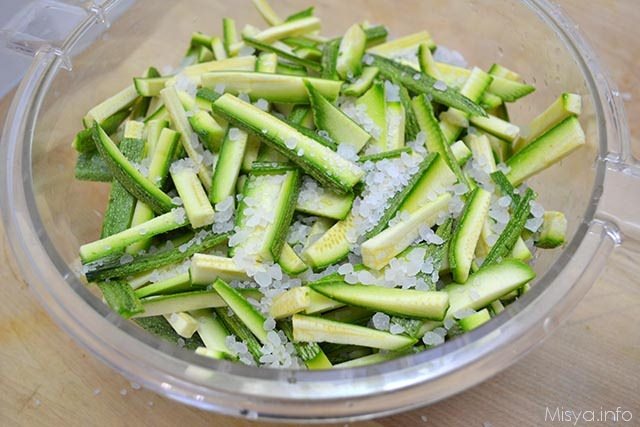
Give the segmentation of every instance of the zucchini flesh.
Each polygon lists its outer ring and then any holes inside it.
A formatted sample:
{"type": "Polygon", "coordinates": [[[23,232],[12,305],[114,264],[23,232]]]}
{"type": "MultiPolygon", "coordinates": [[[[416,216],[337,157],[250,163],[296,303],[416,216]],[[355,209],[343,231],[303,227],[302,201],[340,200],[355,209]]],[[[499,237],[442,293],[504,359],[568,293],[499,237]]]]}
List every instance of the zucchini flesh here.
{"type": "Polygon", "coordinates": [[[321,269],[338,262],[347,257],[350,249],[350,244],[346,237],[348,230],[352,227],[353,221],[353,216],[349,213],[344,220],[339,221],[334,225],[316,241],[312,244],[305,248],[301,255],[302,259],[315,270],[321,269]]]}
{"type": "Polygon", "coordinates": [[[405,354],[405,352],[379,352],[351,359],[347,361],[339,363],[333,365],[334,368],[341,369],[358,367],[367,366],[395,359],[405,354]]]}
{"type": "Polygon", "coordinates": [[[229,94],[247,93],[253,101],[261,98],[270,102],[274,102],[306,104],[310,101],[303,81],[308,80],[323,96],[332,101],[337,98],[342,82],[315,78],[305,78],[298,76],[284,75],[268,73],[218,71],[204,74],[202,80],[204,86],[212,88],[219,84],[225,85],[225,91],[229,94]]]}
{"type": "MultiPolygon", "coordinates": [[[[410,198],[411,194],[414,193],[414,188],[421,180],[424,175],[431,167],[438,157],[438,153],[434,153],[424,158],[418,167],[418,171],[412,175],[406,185],[391,198],[387,203],[387,207],[381,217],[377,225],[375,226],[365,234],[365,239],[368,239],[378,234],[387,227],[388,222],[395,216],[399,209],[404,203],[406,199],[410,198]]],[[[421,189],[415,192],[423,193],[425,189],[421,189]]]]}
{"type": "Polygon", "coordinates": [[[309,342],[310,343],[302,342],[303,343],[293,342],[293,332],[291,322],[286,321],[278,322],[279,328],[283,331],[289,340],[292,341],[298,355],[310,370],[329,369],[333,366],[322,349],[317,343],[309,342]]]}
{"type": "Polygon", "coordinates": [[[235,56],[235,52],[233,51],[232,46],[238,42],[237,30],[235,20],[228,18],[223,18],[222,22],[223,32],[223,43],[225,51],[228,56],[235,56]]]}
{"type": "Polygon", "coordinates": [[[203,156],[200,144],[188,121],[185,110],[178,96],[178,93],[174,87],[169,87],[161,90],[161,97],[168,111],[176,131],[180,133],[181,137],[182,146],[189,157],[198,167],[198,176],[206,191],[209,191],[212,178],[210,171],[201,160],[203,156]]]}
{"type": "Polygon", "coordinates": [[[508,79],[495,75],[488,89],[489,92],[498,96],[505,102],[513,102],[524,96],[525,96],[535,91],[535,87],[527,84],[508,79]]]}
{"type": "Polygon", "coordinates": [[[195,132],[208,150],[212,152],[215,152],[219,151],[225,133],[225,129],[206,111],[201,110],[196,112],[188,118],[189,123],[194,132],[195,132]]]}
{"type": "MultiPolygon", "coordinates": [[[[179,134],[167,128],[163,128],[151,156],[147,178],[158,187],[162,188],[168,174],[170,164],[175,155],[178,146],[179,134]]],[[[150,220],[154,217],[154,212],[148,205],[141,201],[138,201],[133,212],[133,216],[131,220],[131,225],[135,226],[150,220]]],[[[126,249],[127,253],[134,255],[142,250],[147,249],[151,241],[150,239],[146,239],[131,245],[126,249]]],[[[149,136],[147,146],[151,146],[151,136],[149,136]]]]}
{"type": "Polygon", "coordinates": [[[113,176],[134,196],[145,203],[157,213],[166,213],[174,207],[170,197],[159,189],[136,169],[135,169],[105,132],[95,123],[93,130],[93,137],[99,152],[102,156],[107,164],[113,176]]]}
{"type": "Polygon", "coordinates": [[[436,198],[433,202],[427,203],[411,214],[409,218],[394,225],[388,228],[372,238],[364,242],[361,246],[361,251],[363,260],[363,264],[370,268],[378,270],[388,264],[391,259],[406,249],[419,235],[419,226],[423,224],[429,227],[434,225],[440,212],[446,210],[451,197],[451,193],[444,193],[436,198]]]}
{"type": "Polygon", "coordinates": [[[376,46],[368,50],[368,52],[384,56],[392,57],[393,56],[402,56],[404,53],[416,51],[420,44],[425,43],[430,49],[434,49],[436,46],[430,34],[426,31],[422,31],[417,33],[416,33],[393,40],[376,46]]]}
{"type": "Polygon", "coordinates": [[[341,193],[349,192],[354,185],[360,181],[364,173],[358,166],[342,158],[326,147],[314,140],[305,136],[295,129],[271,115],[229,94],[225,94],[213,103],[214,110],[225,117],[239,127],[253,134],[286,156],[319,181],[341,193]]]}
{"type": "Polygon", "coordinates": [[[196,320],[188,314],[183,312],[179,312],[177,313],[166,314],[162,316],[169,322],[169,323],[176,332],[179,335],[184,338],[191,338],[196,331],[198,324],[196,320]]]}
{"type": "Polygon", "coordinates": [[[245,154],[248,141],[248,135],[236,128],[230,128],[224,139],[217,162],[216,162],[210,194],[210,199],[212,203],[218,203],[235,194],[235,187],[245,154]]]}
{"type": "Polygon", "coordinates": [[[311,305],[310,288],[305,286],[293,288],[275,297],[270,308],[270,315],[275,319],[282,319],[305,310],[311,305]]]}
{"type": "Polygon", "coordinates": [[[146,317],[207,308],[225,307],[226,303],[216,291],[212,290],[198,290],[200,291],[185,292],[177,294],[152,296],[140,299],[143,307],[144,311],[135,315],[135,317],[146,317]]]}
{"type": "Polygon", "coordinates": [[[485,117],[471,116],[469,120],[471,124],[490,133],[495,136],[501,139],[512,143],[517,140],[520,134],[520,128],[517,126],[492,115],[485,117]]]}
{"type": "Polygon", "coordinates": [[[367,131],[374,139],[370,144],[375,146],[377,152],[388,151],[387,142],[387,123],[385,97],[385,90],[382,82],[378,82],[373,84],[369,90],[356,101],[356,106],[360,108],[364,108],[366,114],[371,120],[373,124],[367,131]]]}
{"type": "Polygon", "coordinates": [[[283,21],[277,14],[270,5],[267,0],[252,0],[253,5],[258,11],[263,18],[268,24],[273,26],[281,24],[283,21]]]}
{"type": "Polygon", "coordinates": [[[111,97],[89,110],[83,119],[83,121],[85,128],[89,128],[93,127],[94,123],[101,123],[111,116],[118,112],[131,106],[138,98],[138,93],[133,85],[130,85],[115,95],[111,97]]]}
{"type": "Polygon", "coordinates": [[[399,82],[409,90],[418,94],[430,94],[436,102],[458,109],[466,113],[473,115],[485,116],[486,114],[483,108],[453,88],[447,86],[446,90],[439,90],[435,87],[437,80],[412,68],[381,56],[375,55],[371,55],[373,59],[372,65],[376,66],[380,70],[380,74],[388,78],[399,82]]]}
{"type": "Polygon", "coordinates": [[[93,242],[85,244],[80,247],[80,256],[84,264],[107,256],[116,254],[131,244],[147,238],[156,235],[182,227],[188,224],[184,211],[180,209],[176,209],[146,222],[93,242]]]}
{"type": "Polygon", "coordinates": [[[181,168],[172,166],[170,173],[174,184],[179,195],[182,200],[189,222],[193,228],[199,228],[211,224],[214,220],[214,210],[194,170],[187,166],[181,168]]]}
{"type": "Polygon", "coordinates": [[[189,272],[192,284],[197,285],[211,285],[216,279],[220,279],[228,281],[237,280],[243,281],[250,279],[244,270],[239,269],[235,262],[232,258],[220,257],[220,256],[196,253],[192,258],[189,272]]]}
{"type": "Polygon", "coordinates": [[[213,283],[213,287],[224,301],[235,314],[259,340],[264,344],[268,343],[267,333],[264,328],[265,317],[260,313],[235,289],[230,286],[220,278],[213,283]]]}
{"type": "Polygon", "coordinates": [[[215,60],[220,61],[228,58],[224,44],[222,40],[218,37],[212,37],[210,47],[213,53],[215,60]]]}
{"type": "MultiPolygon", "coordinates": [[[[492,77],[477,67],[474,67],[468,78],[460,90],[460,94],[474,102],[478,102],[492,80],[492,77]]],[[[446,142],[451,143],[457,139],[464,127],[467,126],[469,114],[454,108],[449,108],[446,113],[449,117],[449,121],[442,121],[440,125],[446,142]],[[458,123],[465,122],[465,124],[458,123]]],[[[480,119],[486,117],[485,113],[480,119]]]]}
{"type": "Polygon", "coordinates": [[[355,196],[352,192],[342,195],[336,193],[319,185],[309,177],[304,177],[299,195],[295,206],[296,211],[318,216],[340,220],[345,219],[351,208],[355,196]]]}
{"type": "Polygon", "coordinates": [[[448,166],[456,176],[459,182],[467,184],[467,180],[456,160],[451,150],[450,146],[445,140],[440,127],[439,123],[435,117],[432,106],[427,96],[423,94],[413,99],[412,105],[416,118],[421,130],[425,135],[425,144],[428,151],[439,153],[446,162],[448,166]]]}
{"type": "Polygon", "coordinates": [[[305,81],[305,85],[308,92],[313,114],[314,121],[317,128],[326,132],[331,139],[337,144],[346,144],[354,148],[358,153],[371,138],[371,136],[339,109],[326,99],[322,95],[309,81],[305,81]]]}
{"type": "Polygon", "coordinates": [[[543,216],[543,221],[541,229],[535,243],[537,247],[549,249],[558,247],[564,244],[566,239],[567,225],[567,221],[565,216],[562,212],[552,211],[546,211],[543,216]]]}
{"type": "Polygon", "coordinates": [[[256,67],[255,71],[258,72],[271,73],[275,73],[277,69],[278,59],[277,54],[266,52],[262,52],[259,56],[256,62],[256,67]]]}
{"type": "Polygon", "coordinates": [[[253,36],[254,39],[265,44],[269,44],[287,37],[292,37],[304,35],[320,29],[320,20],[316,17],[310,16],[303,18],[297,19],[279,24],[271,27],[258,33],[253,36]]]}
{"type": "Polygon", "coordinates": [[[576,116],[571,116],[563,121],[518,152],[507,161],[507,165],[511,170],[505,175],[513,185],[518,185],[531,176],[549,167],[569,154],[574,150],[585,144],[586,140],[585,135],[576,116]]]}
{"type": "Polygon", "coordinates": [[[366,42],[366,35],[362,28],[359,24],[354,24],[346,32],[340,43],[336,65],[336,70],[339,76],[344,79],[356,77],[362,72],[362,58],[364,54],[366,42]]]}
{"type": "MultiPolygon", "coordinates": [[[[202,75],[209,72],[224,71],[253,71],[255,68],[256,60],[256,56],[244,56],[242,57],[229,58],[221,60],[210,61],[185,67],[182,71],[181,74],[193,80],[197,83],[200,82],[202,75]]],[[[173,79],[165,84],[165,88],[174,85],[175,81],[173,79]]]]}
{"type": "Polygon", "coordinates": [[[277,261],[282,251],[282,247],[285,241],[286,233],[292,219],[299,186],[299,171],[290,169],[282,172],[271,172],[259,175],[254,172],[249,176],[243,192],[243,198],[239,205],[236,219],[237,223],[236,228],[238,233],[247,236],[234,247],[234,253],[240,248],[259,261],[277,261]],[[256,212],[256,205],[265,212],[260,215],[267,218],[267,224],[259,223],[255,224],[256,212]],[[251,209],[251,215],[248,214],[251,209]]]}
{"type": "Polygon", "coordinates": [[[501,77],[518,82],[522,82],[521,76],[517,73],[499,64],[493,63],[488,72],[492,75],[501,77]]]}
{"type": "Polygon", "coordinates": [[[422,72],[438,80],[442,80],[444,79],[432,55],[428,43],[420,43],[418,50],[418,61],[422,72]]]}
{"type": "Polygon", "coordinates": [[[138,298],[142,298],[154,295],[167,294],[172,294],[180,292],[192,290],[192,285],[188,272],[177,275],[171,278],[146,285],[141,288],[135,290],[134,293],[138,298]]]}
{"type": "Polygon", "coordinates": [[[134,86],[137,92],[141,96],[146,97],[159,96],[161,90],[164,89],[166,82],[172,78],[169,76],[164,76],[162,77],[140,77],[134,78],[134,86]]]}
{"type": "Polygon", "coordinates": [[[360,326],[337,322],[321,318],[297,314],[292,317],[294,341],[301,342],[327,342],[339,344],[353,344],[367,347],[378,348],[388,350],[396,350],[409,347],[414,344],[416,340],[403,335],[395,335],[385,332],[360,326]]]}
{"type": "Polygon", "coordinates": [[[476,246],[479,240],[482,228],[488,215],[491,199],[491,193],[477,186],[468,198],[459,220],[455,228],[449,251],[449,263],[454,280],[458,283],[465,283],[468,277],[476,246]]]}
{"type": "Polygon", "coordinates": [[[226,343],[226,337],[229,336],[229,332],[222,323],[212,311],[207,309],[190,311],[190,314],[198,323],[197,331],[200,338],[208,349],[224,353],[225,355],[230,356],[231,352],[226,343]]]}
{"type": "Polygon", "coordinates": [[[445,286],[443,290],[449,294],[450,304],[446,317],[451,318],[461,311],[467,309],[478,310],[536,278],[535,273],[530,266],[520,261],[512,259],[506,259],[499,263],[488,266],[471,275],[464,285],[453,283],[445,286]]]}
{"type": "Polygon", "coordinates": [[[361,75],[357,79],[351,83],[347,84],[343,89],[343,93],[348,96],[358,97],[365,93],[371,86],[379,72],[378,67],[365,67],[362,71],[361,75]]]}
{"type": "Polygon", "coordinates": [[[485,308],[480,311],[466,317],[462,319],[460,319],[459,324],[463,331],[470,331],[477,328],[491,319],[488,309],[485,308]]]}
{"type": "Polygon", "coordinates": [[[187,243],[183,246],[150,254],[135,255],[133,261],[123,264],[119,261],[122,257],[118,256],[85,265],[85,275],[88,281],[102,281],[107,279],[122,278],[182,261],[196,253],[208,250],[223,242],[228,239],[228,235],[224,234],[210,234],[201,239],[195,239],[187,243]]]}
{"type": "Polygon", "coordinates": [[[321,66],[318,62],[300,57],[294,54],[265,43],[263,43],[255,39],[247,37],[242,38],[246,44],[263,52],[268,52],[273,53],[286,60],[294,64],[300,65],[312,70],[317,71],[321,71],[321,66]]]}
{"type": "Polygon", "coordinates": [[[374,285],[356,285],[325,283],[311,285],[312,289],[332,299],[337,300],[349,305],[356,306],[376,311],[403,316],[436,320],[443,320],[449,304],[447,293],[436,291],[424,291],[388,288],[374,285]]]}
{"type": "Polygon", "coordinates": [[[401,102],[387,102],[386,105],[387,139],[387,150],[391,150],[401,148],[405,145],[405,123],[406,119],[405,110],[401,102]]]}
{"type": "Polygon", "coordinates": [[[517,141],[514,150],[518,151],[528,144],[559,123],[572,115],[579,116],[582,108],[582,103],[580,95],[571,93],[564,93],[543,112],[532,120],[526,128],[526,133],[521,139],[517,141]]]}
{"type": "Polygon", "coordinates": [[[282,250],[278,258],[278,263],[281,267],[284,272],[292,276],[296,276],[302,273],[308,269],[308,266],[302,260],[289,244],[285,242],[283,245],[282,250]]]}

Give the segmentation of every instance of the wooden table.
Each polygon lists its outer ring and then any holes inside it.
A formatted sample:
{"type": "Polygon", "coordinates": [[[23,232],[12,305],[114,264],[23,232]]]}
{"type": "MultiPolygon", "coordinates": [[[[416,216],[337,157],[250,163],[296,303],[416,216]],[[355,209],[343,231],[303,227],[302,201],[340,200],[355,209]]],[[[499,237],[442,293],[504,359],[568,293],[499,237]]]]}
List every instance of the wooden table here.
{"type": "MultiPolygon", "coordinates": [[[[600,411],[601,407],[614,410],[618,407],[633,411],[633,422],[624,425],[640,425],[640,268],[638,246],[617,248],[601,277],[563,326],[547,341],[516,364],[487,382],[430,407],[374,421],[358,423],[359,426],[403,426],[416,425],[461,426],[531,426],[544,424],[545,407],[600,411]]],[[[0,425],[134,425],[245,426],[257,424],[203,412],[162,398],[149,391],[134,389],[127,380],[115,373],[81,349],[48,318],[19,276],[10,258],[6,242],[0,229],[0,351],[0,425]]],[[[640,69],[640,9],[637,0],[602,0],[594,1],[564,0],[560,3],[581,28],[613,75],[625,98],[636,153],[640,152],[640,83],[638,76],[640,69]]],[[[4,117],[9,101],[9,97],[0,103],[0,117],[4,117]]]]}

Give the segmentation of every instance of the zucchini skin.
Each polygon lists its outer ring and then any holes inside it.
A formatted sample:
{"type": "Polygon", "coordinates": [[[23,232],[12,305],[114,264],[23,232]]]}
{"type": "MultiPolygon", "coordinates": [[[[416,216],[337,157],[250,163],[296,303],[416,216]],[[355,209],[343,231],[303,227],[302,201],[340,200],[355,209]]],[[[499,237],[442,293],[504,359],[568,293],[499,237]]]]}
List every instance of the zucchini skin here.
{"type": "Polygon", "coordinates": [[[87,264],[88,270],[85,275],[88,281],[100,281],[108,279],[121,278],[157,268],[167,265],[176,263],[190,257],[195,253],[203,252],[219,244],[228,239],[229,234],[213,234],[206,237],[199,243],[190,245],[184,252],[177,248],[151,254],[145,254],[135,257],[132,262],[122,265],[120,262],[120,256],[118,255],[105,260],[87,264]]]}
{"type": "Polygon", "coordinates": [[[395,79],[409,90],[418,94],[423,93],[431,95],[436,102],[455,108],[472,115],[486,116],[485,110],[480,106],[451,87],[447,87],[443,92],[433,88],[437,80],[412,68],[389,59],[378,55],[369,53],[373,60],[372,65],[378,67],[381,74],[392,80],[395,79]],[[414,78],[417,75],[418,79],[414,78]]]}
{"type": "MultiPolygon", "coordinates": [[[[122,231],[130,227],[136,203],[136,198],[130,194],[118,180],[112,182],[108,204],[104,216],[100,238],[104,238],[122,231]]],[[[138,139],[124,139],[120,145],[120,149],[127,159],[133,162],[139,162],[143,159],[145,145],[143,141],[138,139]]]]}
{"type": "Polygon", "coordinates": [[[135,198],[144,202],[156,213],[165,213],[170,211],[174,206],[171,198],[155,186],[143,176],[139,172],[132,175],[125,166],[112,156],[114,151],[119,151],[113,142],[98,124],[94,124],[93,131],[93,138],[99,151],[109,168],[112,174],[135,198]]]}
{"type": "Polygon", "coordinates": [[[75,178],[82,181],[103,182],[111,182],[113,179],[111,172],[105,161],[100,153],[96,151],[91,151],[93,152],[82,153],[78,156],[75,167],[75,178]]]}
{"type": "Polygon", "coordinates": [[[438,155],[437,153],[431,153],[420,163],[418,171],[410,178],[406,186],[396,193],[388,202],[388,204],[378,223],[372,229],[365,233],[364,239],[367,240],[378,234],[386,228],[388,223],[396,213],[408,195],[413,191],[414,187],[420,180],[426,171],[427,171],[438,155]]]}
{"type": "Polygon", "coordinates": [[[529,204],[536,196],[535,192],[528,187],[525,194],[518,202],[512,216],[504,230],[500,235],[482,264],[482,268],[497,262],[509,254],[523,230],[531,209],[529,204]]]}
{"type": "MultiPolygon", "coordinates": [[[[233,111],[233,107],[229,104],[234,103],[245,106],[247,110],[252,108],[257,114],[268,116],[270,120],[274,120],[281,123],[280,127],[288,127],[287,131],[292,135],[302,135],[300,131],[284,122],[267,114],[245,102],[241,101],[229,94],[225,94],[211,105],[214,111],[236,126],[259,138],[273,148],[294,162],[307,173],[326,186],[330,187],[340,194],[349,193],[356,184],[361,181],[364,172],[358,166],[335,155],[336,160],[342,160],[344,164],[353,165],[351,176],[347,183],[343,178],[334,175],[341,173],[335,164],[329,165],[318,165],[312,161],[308,160],[306,155],[299,155],[298,151],[287,148],[281,138],[273,132],[264,132],[263,126],[258,124],[257,119],[250,123],[237,117],[233,111]],[[327,171],[325,167],[331,167],[332,171],[327,171]]],[[[325,154],[335,154],[314,139],[312,140],[329,152],[325,154]]]]}

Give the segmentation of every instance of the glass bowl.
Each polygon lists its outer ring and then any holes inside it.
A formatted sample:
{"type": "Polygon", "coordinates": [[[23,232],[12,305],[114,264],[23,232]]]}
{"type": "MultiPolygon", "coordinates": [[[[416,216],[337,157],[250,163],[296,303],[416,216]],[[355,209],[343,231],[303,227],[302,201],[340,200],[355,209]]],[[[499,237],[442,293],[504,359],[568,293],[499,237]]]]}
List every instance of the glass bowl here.
{"type": "MultiPolygon", "coordinates": [[[[28,25],[1,34],[8,46],[34,55],[33,63],[15,95],[2,136],[0,199],[5,230],[23,275],[51,317],[87,350],[128,378],[173,399],[208,410],[247,417],[312,422],[362,419],[398,412],[437,401],[472,386],[506,368],[549,335],[589,289],[606,262],[607,256],[624,235],[637,236],[640,213],[639,170],[631,156],[624,113],[617,93],[573,24],[547,0],[454,1],[316,0],[316,12],[323,20],[323,34],[339,35],[355,20],[386,24],[392,37],[427,29],[439,43],[463,52],[468,62],[485,68],[497,61],[515,70],[537,86],[537,91],[509,109],[514,122],[524,124],[566,90],[583,95],[582,121],[588,145],[531,181],[545,207],[564,211],[569,221],[568,244],[561,250],[543,252],[534,264],[538,277],[530,291],[485,325],[433,349],[369,367],[317,372],[263,369],[205,358],[157,339],[114,313],[82,283],[79,277],[78,246],[98,236],[109,185],[75,181],[73,172],[76,155],[70,144],[85,112],[151,65],[177,64],[193,30],[219,35],[222,16],[234,17],[240,24],[265,25],[248,0],[230,2],[203,0],[173,2],[156,0],[88,2],[46,0],[43,13],[67,14],[78,22],[71,33],[47,38],[47,33],[32,35],[28,25]]],[[[282,1],[276,5],[282,16],[307,6],[306,2],[282,1]]]]}

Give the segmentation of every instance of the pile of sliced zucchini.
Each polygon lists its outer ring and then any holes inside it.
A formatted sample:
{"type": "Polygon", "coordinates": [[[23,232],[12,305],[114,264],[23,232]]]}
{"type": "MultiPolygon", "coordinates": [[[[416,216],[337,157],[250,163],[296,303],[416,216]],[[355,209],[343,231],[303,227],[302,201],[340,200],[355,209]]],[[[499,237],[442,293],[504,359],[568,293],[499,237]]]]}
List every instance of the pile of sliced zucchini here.
{"type": "Polygon", "coordinates": [[[131,85],[89,110],[72,145],[79,153],[76,169],[77,179],[112,183],[100,239],[79,247],[83,276],[100,288],[107,303],[118,313],[162,337],[205,356],[269,367],[306,367],[312,369],[361,366],[429,348],[484,324],[527,290],[536,275],[529,264],[538,248],[555,248],[564,244],[568,221],[561,212],[547,211],[536,201],[537,193],[523,182],[552,165],[586,142],[579,120],[581,96],[567,92],[525,127],[510,122],[506,106],[535,90],[519,74],[495,63],[488,71],[439,61],[452,56],[425,31],[388,41],[386,28],[357,22],[336,39],[319,35],[321,23],[311,7],[283,19],[263,0],[253,0],[268,25],[264,30],[249,25],[239,31],[234,20],[225,18],[221,37],[194,32],[182,66],[162,76],[154,67],[134,78],[131,85]]]}

